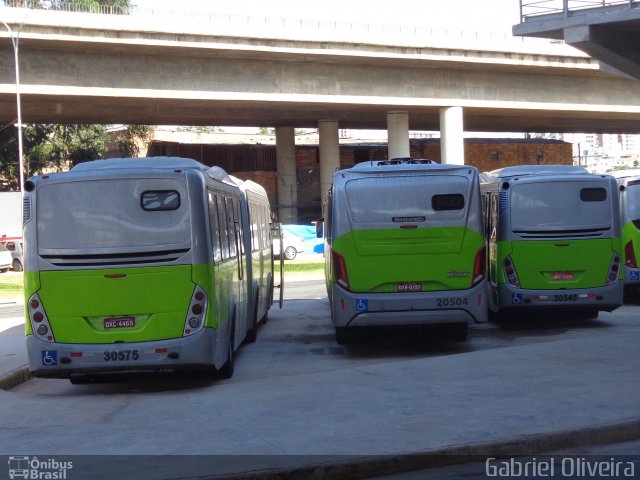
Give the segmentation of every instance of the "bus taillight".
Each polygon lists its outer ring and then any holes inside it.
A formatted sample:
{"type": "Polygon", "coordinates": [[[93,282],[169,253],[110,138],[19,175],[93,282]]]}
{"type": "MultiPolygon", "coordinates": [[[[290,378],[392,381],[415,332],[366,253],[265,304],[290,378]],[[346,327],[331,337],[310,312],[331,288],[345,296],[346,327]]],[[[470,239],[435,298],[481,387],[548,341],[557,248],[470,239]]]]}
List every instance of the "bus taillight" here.
{"type": "Polygon", "coordinates": [[[637,268],[637,264],[634,250],[633,246],[632,241],[629,241],[625,246],[625,265],[628,267],[633,268],[637,268]]]}
{"type": "Polygon", "coordinates": [[[199,331],[204,327],[207,302],[207,296],[203,289],[199,286],[196,286],[188,310],[183,331],[183,336],[193,335],[199,331]]]}
{"type": "Polygon", "coordinates": [[[476,285],[483,280],[485,276],[486,254],[486,246],[482,246],[478,251],[475,256],[473,272],[472,279],[472,287],[476,285]]]}
{"type": "MultiPolygon", "coordinates": [[[[616,252],[614,252],[607,277],[605,281],[605,285],[609,285],[613,283],[618,279],[620,268],[620,258],[616,252]]],[[[633,249],[631,246],[631,253],[633,256],[633,249]]],[[[633,260],[635,266],[635,256],[633,260]]]]}
{"type": "Polygon", "coordinates": [[[510,256],[507,256],[504,260],[503,265],[503,269],[505,277],[508,283],[516,288],[520,288],[520,284],[519,279],[512,260],[510,256]]]}
{"type": "Polygon", "coordinates": [[[48,319],[38,295],[34,294],[29,300],[27,309],[33,332],[41,340],[49,342],[55,341],[51,327],[49,323],[48,319]]]}
{"type": "Polygon", "coordinates": [[[345,258],[334,250],[332,250],[332,256],[334,275],[335,280],[339,285],[349,291],[350,287],[346,265],[345,258]]]}

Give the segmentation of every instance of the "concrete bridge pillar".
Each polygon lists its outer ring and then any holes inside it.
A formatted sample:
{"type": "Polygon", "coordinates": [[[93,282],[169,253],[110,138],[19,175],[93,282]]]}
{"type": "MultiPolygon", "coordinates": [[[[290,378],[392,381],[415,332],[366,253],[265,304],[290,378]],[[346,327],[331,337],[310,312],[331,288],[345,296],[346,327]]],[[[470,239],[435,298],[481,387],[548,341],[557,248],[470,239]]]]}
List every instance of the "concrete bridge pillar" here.
{"type": "Polygon", "coordinates": [[[276,127],[276,157],[277,179],[278,218],[280,223],[287,224],[297,223],[297,179],[296,166],[295,133],[293,127],[276,127]]]}
{"type": "Polygon", "coordinates": [[[465,162],[464,156],[463,113],[462,107],[442,107],[440,111],[441,150],[441,160],[442,164],[456,164],[463,165],[465,162]]]}
{"type": "Polygon", "coordinates": [[[334,172],[340,169],[340,156],[339,145],[338,122],[331,120],[320,120],[318,124],[319,126],[319,153],[320,175],[320,193],[321,199],[323,201],[332,183],[334,172]]]}
{"type": "Polygon", "coordinates": [[[404,111],[387,112],[388,146],[388,159],[397,158],[410,157],[409,132],[409,119],[408,112],[404,111]]]}

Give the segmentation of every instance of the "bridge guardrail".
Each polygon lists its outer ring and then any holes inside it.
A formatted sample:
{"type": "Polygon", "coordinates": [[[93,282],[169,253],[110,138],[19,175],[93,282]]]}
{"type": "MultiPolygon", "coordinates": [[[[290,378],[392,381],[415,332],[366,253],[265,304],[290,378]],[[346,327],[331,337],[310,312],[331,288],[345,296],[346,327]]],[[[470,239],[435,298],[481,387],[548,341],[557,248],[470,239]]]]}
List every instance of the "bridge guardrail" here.
{"type": "Polygon", "coordinates": [[[640,6],[640,0],[520,0],[520,18],[523,23],[532,18],[542,16],[570,16],[573,14],[587,13],[587,11],[596,11],[604,8],[608,8],[612,7],[617,8],[634,8],[640,6]]]}
{"type": "Polygon", "coordinates": [[[562,42],[546,39],[526,37],[515,37],[508,31],[498,32],[476,31],[420,25],[374,24],[354,22],[286,17],[273,17],[175,10],[147,9],[133,7],[129,10],[110,6],[91,6],[75,3],[60,4],[55,0],[0,0],[0,7],[35,10],[42,14],[46,12],[56,13],[101,14],[145,21],[152,19],[159,25],[163,22],[175,26],[188,24],[192,28],[197,29],[197,25],[215,26],[215,32],[221,35],[238,33],[240,29],[260,37],[314,40],[353,41],[380,44],[400,44],[410,46],[457,46],[466,45],[477,46],[478,42],[491,43],[501,46],[506,44],[515,45],[543,46],[562,42]]]}

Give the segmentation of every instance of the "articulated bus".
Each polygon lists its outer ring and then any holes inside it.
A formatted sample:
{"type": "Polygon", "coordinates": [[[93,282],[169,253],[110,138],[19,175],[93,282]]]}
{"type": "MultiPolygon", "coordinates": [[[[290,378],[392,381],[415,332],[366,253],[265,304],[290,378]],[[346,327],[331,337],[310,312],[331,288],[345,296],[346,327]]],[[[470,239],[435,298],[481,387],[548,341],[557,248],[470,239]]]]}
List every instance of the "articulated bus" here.
{"type": "Polygon", "coordinates": [[[469,323],[486,321],[485,251],[478,172],[473,166],[440,165],[428,160],[396,159],[388,161],[361,162],[352,168],[336,172],[332,187],[324,204],[325,271],[332,318],[338,343],[345,343],[359,327],[394,326],[442,326],[461,340],[466,338],[469,323]]]}
{"type": "Polygon", "coordinates": [[[255,341],[259,321],[266,319],[273,295],[273,261],[270,228],[271,214],[265,190],[255,183],[235,180],[218,167],[209,168],[191,159],[166,157],[100,160],[79,164],[68,172],[33,177],[26,182],[24,205],[26,339],[30,370],[38,377],[69,378],[74,384],[90,381],[100,373],[194,370],[230,378],[234,369],[234,353],[241,343],[255,341]]]}
{"type": "Polygon", "coordinates": [[[558,165],[526,165],[505,168],[481,174],[481,188],[489,254],[488,261],[489,309],[492,314],[542,307],[566,309],[591,316],[597,315],[598,311],[611,311],[622,304],[623,284],[621,280],[622,264],[621,236],[617,184],[612,176],[590,174],[581,167],[558,165]]]}
{"type": "Polygon", "coordinates": [[[640,269],[637,260],[636,251],[640,253],[640,169],[628,169],[611,172],[610,174],[618,181],[620,195],[620,207],[621,215],[624,276],[625,287],[630,290],[637,290],[640,286],[640,269]]]}

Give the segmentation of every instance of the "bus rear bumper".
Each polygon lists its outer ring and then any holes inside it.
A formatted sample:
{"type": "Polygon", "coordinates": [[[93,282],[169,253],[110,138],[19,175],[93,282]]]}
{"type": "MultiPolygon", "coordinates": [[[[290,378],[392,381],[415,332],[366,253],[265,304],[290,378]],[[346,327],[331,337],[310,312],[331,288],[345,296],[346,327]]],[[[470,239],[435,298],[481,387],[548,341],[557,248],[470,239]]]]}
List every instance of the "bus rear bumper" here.
{"type": "Polygon", "coordinates": [[[437,292],[391,293],[355,293],[347,291],[334,284],[332,298],[332,319],[335,327],[405,326],[416,325],[437,325],[480,322],[487,322],[487,297],[485,281],[468,290],[437,292]]]}
{"type": "Polygon", "coordinates": [[[610,285],[596,288],[576,289],[569,290],[565,289],[549,290],[520,289],[504,284],[498,285],[498,304],[500,309],[530,308],[591,309],[601,311],[612,311],[623,304],[623,282],[619,280],[610,285]]]}
{"type": "Polygon", "coordinates": [[[624,282],[626,286],[640,287],[640,268],[631,268],[624,266],[624,282]]]}
{"type": "Polygon", "coordinates": [[[32,335],[27,336],[26,341],[30,371],[37,377],[50,378],[68,378],[73,374],[129,373],[212,368],[214,361],[214,349],[217,331],[209,327],[192,336],[161,341],[111,344],[66,344],[45,342],[32,335]]]}

